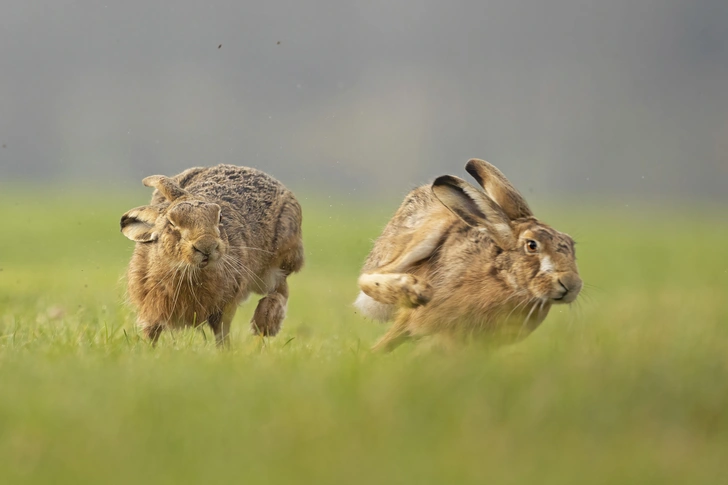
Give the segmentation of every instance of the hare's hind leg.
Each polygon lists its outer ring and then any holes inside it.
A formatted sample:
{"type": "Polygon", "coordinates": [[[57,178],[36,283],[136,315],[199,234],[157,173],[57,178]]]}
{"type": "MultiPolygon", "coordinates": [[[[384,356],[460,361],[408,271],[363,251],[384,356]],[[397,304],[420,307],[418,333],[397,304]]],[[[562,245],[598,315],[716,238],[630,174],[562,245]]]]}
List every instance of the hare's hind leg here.
{"type": "Polygon", "coordinates": [[[301,220],[300,206],[296,203],[287,206],[279,217],[277,242],[279,263],[274,265],[263,279],[269,282],[269,293],[259,301],[251,321],[251,329],[254,333],[265,336],[275,336],[279,331],[286,314],[289,292],[287,277],[291,274],[300,271],[304,263],[304,254],[301,236],[300,220],[301,220]]]}
{"type": "Polygon", "coordinates": [[[251,329],[254,333],[265,336],[275,336],[279,331],[286,314],[287,304],[289,293],[286,277],[284,276],[274,290],[259,301],[251,321],[251,329]]]}
{"type": "Polygon", "coordinates": [[[402,247],[398,256],[391,261],[378,267],[366,269],[358,281],[361,291],[378,302],[385,304],[412,307],[416,307],[428,303],[432,297],[432,288],[424,279],[408,272],[414,265],[432,256],[440,244],[448,226],[440,221],[422,226],[416,233],[397,235],[394,241],[383,241],[382,245],[393,247],[402,247]]]}
{"type": "Polygon", "coordinates": [[[415,307],[428,303],[432,296],[432,289],[428,283],[411,274],[401,273],[367,273],[359,277],[358,283],[363,293],[380,303],[400,306],[415,307]]]}

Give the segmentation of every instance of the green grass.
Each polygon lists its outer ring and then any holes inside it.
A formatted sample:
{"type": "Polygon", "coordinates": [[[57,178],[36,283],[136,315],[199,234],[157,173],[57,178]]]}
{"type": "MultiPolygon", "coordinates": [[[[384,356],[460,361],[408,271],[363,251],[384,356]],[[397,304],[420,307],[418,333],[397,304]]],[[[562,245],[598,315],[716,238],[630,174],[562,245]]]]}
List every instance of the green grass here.
{"type": "Polygon", "coordinates": [[[133,245],[118,232],[118,217],[132,206],[141,205],[148,194],[47,194],[40,200],[6,191],[0,200],[0,483],[311,483],[362,484],[395,483],[619,484],[726,483],[728,478],[728,258],[725,251],[728,227],[720,212],[573,207],[539,210],[544,220],[577,237],[580,269],[589,287],[578,305],[554,310],[540,329],[520,344],[489,353],[472,347],[448,355],[407,344],[390,355],[373,355],[367,350],[386,327],[360,318],[352,308],[359,266],[394,207],[384,204],[375,212],[358,203],[322,203],[302,197],[307,267],[291,280],[290,313],[280,336],[264,341],[247,333],[255,298],[240,309],[233,324],[233,350],[219,353],[200,331],[165,334],[156,350],[151,348],[135,333],[133,310],[124,305],[122,275],[133,245]]]}

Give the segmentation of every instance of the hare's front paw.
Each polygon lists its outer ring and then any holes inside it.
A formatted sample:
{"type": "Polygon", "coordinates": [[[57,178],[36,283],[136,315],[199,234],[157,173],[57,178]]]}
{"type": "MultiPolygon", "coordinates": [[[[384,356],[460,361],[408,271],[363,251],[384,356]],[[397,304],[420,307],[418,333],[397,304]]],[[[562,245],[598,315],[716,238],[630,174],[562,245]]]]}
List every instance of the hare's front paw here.
{"type": "Polygon", "coordinates": [[[426,282],[421,280],[409,274],[409,281],[401,286],[405,297],[404,301],[405,305],[413,308],[427,304],[432,299],[433,293],[433,288],[426,282]]]}

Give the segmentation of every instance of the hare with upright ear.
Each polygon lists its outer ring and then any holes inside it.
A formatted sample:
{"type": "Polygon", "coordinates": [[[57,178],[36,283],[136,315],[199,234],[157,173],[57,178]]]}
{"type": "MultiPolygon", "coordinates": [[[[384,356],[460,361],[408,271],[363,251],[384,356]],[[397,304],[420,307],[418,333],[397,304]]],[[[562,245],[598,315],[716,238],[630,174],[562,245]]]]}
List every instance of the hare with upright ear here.
{"type": "Polygon", "coordinates": [[[439,177],[430,185],[418,187],[409,193],[376,242],[365,263],[358,282],[361,292],[355,304],[364,315],[383,321],[395,320],[392,326],[373,348],[388,351],[409,339],[438,334],[456,337],[486,334],[514,341],[528,334],[541,324],[553,304],[572,303],[583,287],[576,264],[574,242],[571,237],[552,228],[535,218],[525,200],[498,169],[485,161],[474,159],[467,162],[466,169],[485,191],[480,190],[460,178],[448,175],[439,177]]]}
{"type": "Polygon", "coordinates": [[[302,210],[293,193],[272,177],[256,169],[229,165],[219,165],[208,168],[191,168],[173,177],[157,175],[144,178],[143,185],[155,188],[150,205],[135,208],[123,215],[120,223],[122,233],[136,244],[127,272],[129,300],[138,310],[137,322],[143,333],[155,344],[163,329],[207,323],[214,332],[218,345],[226,344],[230,325],[238,305],[252,292],[262,295],[251,322],[253,332],[271,336],[277,333],[285,316],[288,296],[287,276],[301,269],[304,260],[301,233],[302,210]]]}

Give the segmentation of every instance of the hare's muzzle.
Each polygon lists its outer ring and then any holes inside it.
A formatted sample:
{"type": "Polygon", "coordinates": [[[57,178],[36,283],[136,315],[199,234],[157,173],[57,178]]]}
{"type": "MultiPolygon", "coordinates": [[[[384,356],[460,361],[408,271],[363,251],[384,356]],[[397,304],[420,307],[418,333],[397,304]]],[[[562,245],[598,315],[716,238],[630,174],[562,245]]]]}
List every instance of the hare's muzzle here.
{"type": "Polygon", "coordinates": [[[204,267],[208,265],[210,261],[215,261],[218,256],[219,241],[215,238],[209,236],[198,239],[194,242],[193,247],[195,253],[194,258],[195,262],[201,267],[204,267]]]}
{"type": "Polygon", "coordinates": [[[558,277],[556,284],[557,288],[555,290],[557,295],[551,298],[556,302],[561,303],[571,303],[576,299],[583,285],[582,279],[577,275],[579,274],[570,272],[571,273],[561,273],[558,277]]]}

